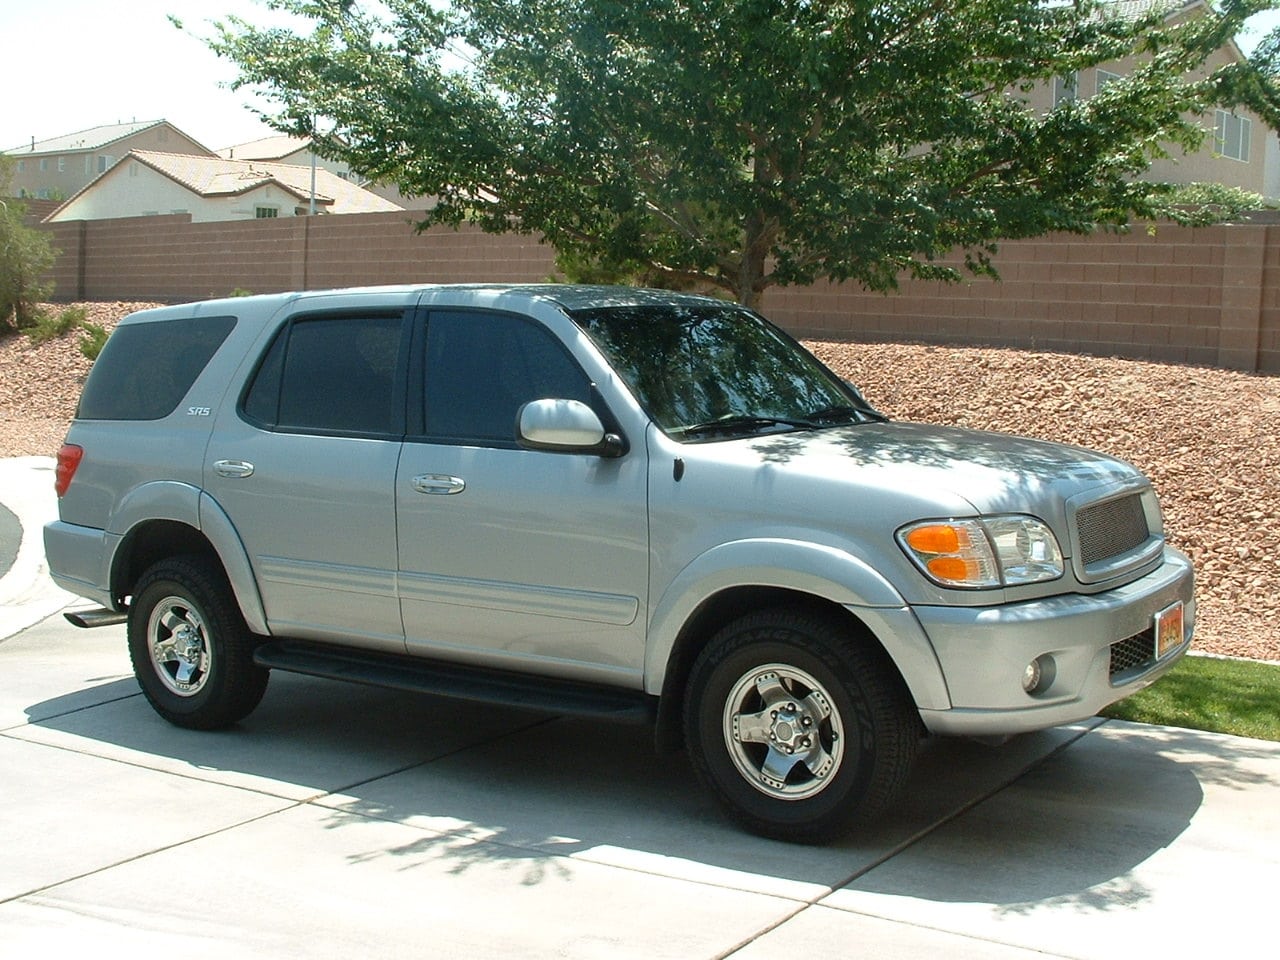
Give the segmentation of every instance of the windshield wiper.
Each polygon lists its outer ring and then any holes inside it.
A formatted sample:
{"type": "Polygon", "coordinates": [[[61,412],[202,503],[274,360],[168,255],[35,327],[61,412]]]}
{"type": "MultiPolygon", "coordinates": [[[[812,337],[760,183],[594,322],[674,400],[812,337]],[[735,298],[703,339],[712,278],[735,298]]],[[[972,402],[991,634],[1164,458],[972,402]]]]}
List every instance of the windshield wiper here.
{"type": "Polygon", "coordinates": [[[874,421],[886,422],[889,418],[873,408],[850,405],[834,405],[817,411],[808,415],[808,419],[816,424],[845,422],[854,423],[863,423],[874,421]]]}
{"type": "Polygon", "coordinates": [[[684,437],[695,436],[716,433],[751,433],[763,428],[778,426],[786,426],[795,429],[813,429],[818,425],[810,420],[804,420],[752,415],[731,415],[717,419],[694,424],[681,428],[675,432],[684,437]]]}

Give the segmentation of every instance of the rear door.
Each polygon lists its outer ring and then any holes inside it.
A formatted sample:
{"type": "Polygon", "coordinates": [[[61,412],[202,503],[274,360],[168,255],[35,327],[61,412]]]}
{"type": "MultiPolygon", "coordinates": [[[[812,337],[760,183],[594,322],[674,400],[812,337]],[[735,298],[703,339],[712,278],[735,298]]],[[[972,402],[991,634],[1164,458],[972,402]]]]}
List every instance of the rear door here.
{"type": "Polygon", "coordinates": [[[408,316],[403,308],[375,304],[361,308],[314,311],[293,316],[281,326],[236,408],[222,410],[206,458],[206,487],[229,515],[244,542],[260,588],[270,630],[276,635],[351,642],[377,649],[403,652],[403,633],[396,590],[397,559],[394,484],[404,426],[404,388],[407,365],[408,316]]]}

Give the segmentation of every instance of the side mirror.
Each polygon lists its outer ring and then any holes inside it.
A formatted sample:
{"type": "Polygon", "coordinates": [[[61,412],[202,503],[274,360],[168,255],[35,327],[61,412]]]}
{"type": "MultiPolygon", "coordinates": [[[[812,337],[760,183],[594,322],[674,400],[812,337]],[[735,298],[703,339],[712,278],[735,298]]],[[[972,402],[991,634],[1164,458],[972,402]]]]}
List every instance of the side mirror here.
{"type": "Polygon", "coordinates": [[[597,453],[603,456],[619,456],[624,450],[624,443],[616,434],[608,434],[596,413],[587,405],[579,401],[566,399],[540,399],[523,405],[517,413],[517,439],[521,445],[533,449],[569,452],[597,453]]]}

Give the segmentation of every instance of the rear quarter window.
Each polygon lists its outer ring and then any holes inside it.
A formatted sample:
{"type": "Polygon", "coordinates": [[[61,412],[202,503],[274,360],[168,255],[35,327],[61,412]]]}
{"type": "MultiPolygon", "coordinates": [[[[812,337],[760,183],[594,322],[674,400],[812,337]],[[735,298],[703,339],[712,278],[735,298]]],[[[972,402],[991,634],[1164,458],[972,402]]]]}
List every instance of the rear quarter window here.
{"type": "Polygon", "coordinates": [[[199,317],[124,325],[114,331],[91,370],[82,393],[77,413],[79,420],[159,420],[173,412],[236,324],[235,317],[199,317]]]}

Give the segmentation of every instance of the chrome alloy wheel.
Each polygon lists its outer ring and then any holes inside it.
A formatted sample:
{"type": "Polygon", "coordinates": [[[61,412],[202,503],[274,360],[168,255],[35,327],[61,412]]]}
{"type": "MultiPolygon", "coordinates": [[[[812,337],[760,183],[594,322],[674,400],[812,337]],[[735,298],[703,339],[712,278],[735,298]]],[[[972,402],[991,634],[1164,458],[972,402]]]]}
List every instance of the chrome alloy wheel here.
{"type": "Polygon", "coordinates": [[[744,778],[769,798],[792,801],[802,800],[820,793],[835,778],[844,757],[844,734],[838,714],[832,708],[830,695],[810,673],[792,666],[773,662],[752,670],[739,679],[726,698],[723,716],[724,739],[731,759],[744,778]]]}
{"type": "Polygon", "coordinates": [[[202,690],[209,677],[212,656],[202,616],[189,600],[180,596],[167,596],[155,605],[148,622],[148,639],[152,665],[160,680],[171,692],[183,697],[195,696],[202,690]]]}

